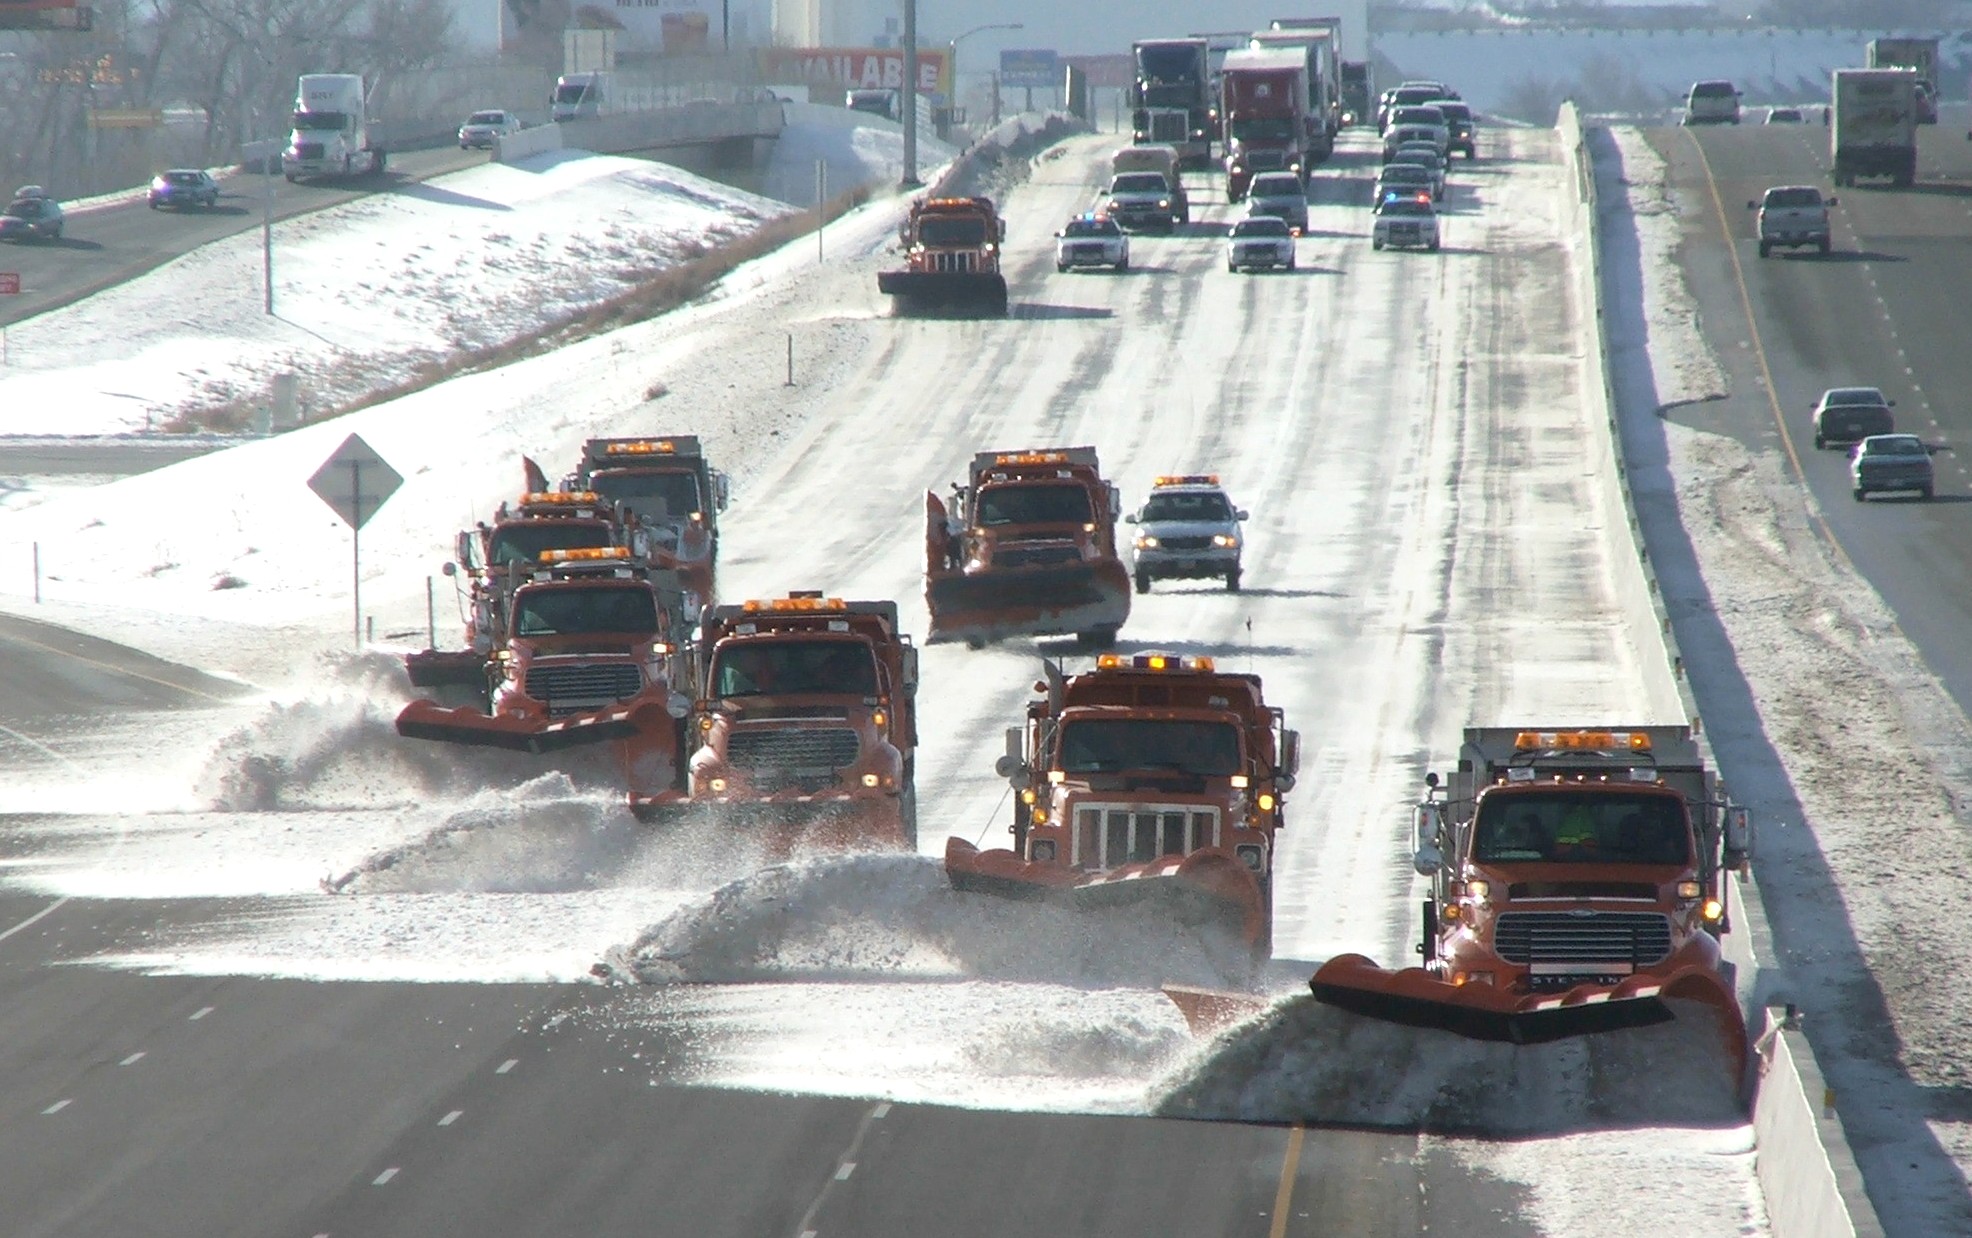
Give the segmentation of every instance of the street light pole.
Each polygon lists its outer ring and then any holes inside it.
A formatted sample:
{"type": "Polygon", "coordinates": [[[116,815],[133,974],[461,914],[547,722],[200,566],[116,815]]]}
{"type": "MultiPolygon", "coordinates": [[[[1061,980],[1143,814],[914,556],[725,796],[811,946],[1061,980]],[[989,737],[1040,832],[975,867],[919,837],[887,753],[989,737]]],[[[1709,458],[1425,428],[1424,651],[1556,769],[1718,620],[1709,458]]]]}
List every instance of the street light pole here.
{"type": "Polygon", "coordinates": [[[1024,24],[1019,22],[1011,23],[993,23],[977,26],[962,33],[950,40],[948,46],[948,68],[951,78],[951,98],[948,105],[957,105],[960,95],[959,77],[957,55],[960,42],[971,35],[992,30],[1003,30],[1016,31],[1024,29],[1024,24]]]}
{"type": "Polygon", "coordinates": [[[903,0],[903,78],[901,95],[903,130],[902,172],[900,187],[907,190],[918,188],[921,184],[917,172],[917,84],[918,68],[916,20],[917,16],[917,0],[903,0]]]}

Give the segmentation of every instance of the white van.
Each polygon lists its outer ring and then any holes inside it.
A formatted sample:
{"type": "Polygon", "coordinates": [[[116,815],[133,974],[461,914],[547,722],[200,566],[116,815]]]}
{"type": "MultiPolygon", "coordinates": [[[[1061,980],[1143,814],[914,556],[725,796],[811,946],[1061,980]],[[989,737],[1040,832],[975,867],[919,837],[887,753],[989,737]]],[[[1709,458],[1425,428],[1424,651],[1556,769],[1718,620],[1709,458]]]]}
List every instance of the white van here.
{"type": "Polygon", "coordinates": [[[1723,123],[1739,124],[1741,119],[1740,108],[1740,93],[1732,82],[1724,80],[1695,81],[1689,90],[1683,121],[1684,125],[1723,123]]]}

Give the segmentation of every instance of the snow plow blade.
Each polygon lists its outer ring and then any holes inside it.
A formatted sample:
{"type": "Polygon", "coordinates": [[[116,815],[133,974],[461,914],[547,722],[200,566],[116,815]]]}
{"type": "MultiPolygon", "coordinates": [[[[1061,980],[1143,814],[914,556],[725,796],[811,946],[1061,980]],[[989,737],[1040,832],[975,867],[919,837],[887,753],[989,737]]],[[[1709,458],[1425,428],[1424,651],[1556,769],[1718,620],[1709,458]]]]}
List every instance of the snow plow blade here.
{"type": "Polygon", "coordinates": [[[474,650],[433,650],[409,653],[405,660],[408,677],[413,686],[423,688],[460,686],[484,689],[487,684],[487,655],[474,650]]]}
{"type": "Polygon", "coordinates": [[[927,581],[926,598],[931,620],[927,643],[960,641],[988,643],[1016,636],[1114,632],[1128,619],[1131,591],[1129,577],[1120,562],[1080,563],[936,576],[927,581]]]}
{"type": "Polygon", "coordinates": [[[982,851],[960,838],[948,838],[945,861],[948,878],[954,889],[1018,899],[1047,901],[1090,911],[1159,904],[1175,922],[1187,925],[1220,925],[1256,950],[1265,938],[1267,913],[1257,881],[1238,861],[1219,851],[1202,851],[1183,856],[1166,856],[1097,874],[1027,861],[1006,849],[982,851]]]}
{"type": "Polygon", "coordinates": [[[1736,997],[1717,973],[1703,966],[1684,966],[1664,975],[1637,975],[1614,985],[1585,984],[1556,993],[1524,994],[1480,984],[1453,985],[1418,967],[1389,972],[1359,954],[1344,954],[1322,964],[1309,983],[1318,1001],[1376,1019],[1411,1026],[1440,1029],[1471,1039],[1527,1045],[1673,1021],[1677,1017],[1667,1002],[1674,999],[1703,1002],[1720,1012],[1728,1052],[1735,1063],[1744,1063],[1747,1050],[1746,1030],[1736,997]]]}
{"type": "Polygon", "coordinates": [[[630,740],[671,721],[661,705],[647,704],[586,712],[549,720],[487,714],[471,708],[448,709],[427,701],[413,701],[396,718],[396,731],[405,737],[531,753],[544,754],[617,740],[630,740]]]}
{"type": "Polygon", "coordinates": [[[879,288],[882,293],[899,299],[900,308],[967,308],[998,316],[1007,313],[1008,291],[1004,277],[998,274],[923,272],[905,270],[880,272],[878,276],[879,288]]]}

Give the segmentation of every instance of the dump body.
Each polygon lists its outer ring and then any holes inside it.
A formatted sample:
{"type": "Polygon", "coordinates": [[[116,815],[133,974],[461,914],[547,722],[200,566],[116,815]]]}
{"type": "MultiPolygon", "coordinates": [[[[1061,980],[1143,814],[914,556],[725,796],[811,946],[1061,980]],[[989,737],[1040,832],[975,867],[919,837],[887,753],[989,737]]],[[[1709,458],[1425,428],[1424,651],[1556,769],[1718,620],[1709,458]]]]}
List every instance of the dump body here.
{"type": "Polygon", "coordinates": [[[963,641],[974,647],[1019,635],[1074,635],[1093,646],[1109,643],[1126,620],[1130,609],[1130,579],[1117,551],[1115,532],[1121,500],[1113,485],[1103,480],[1094,447],[1076,447],[976,454],[966,483],[954,485],[949,501],[926,493],[926,597],[931,619],[928,643],[963,641]]]}
{"type": "Polygon", "coordinates": [[[581,466],[563,482],[566,491],[594,493],[610,506],[619,506],[637,521],[647,541],[638,548],[655,566],[676,571],[685,592],[685,617],[692,622],[715,602],[719,514],[728,506],[729,484],[725,474],[711,466],[696,435],[672,435],[655,437],[589,439],[584,445],[581,466]]]}
{"type": "Polygon", "coordinates": [[[1603,731],[1468,728],[1457,769],[1442,788],[1432,776],[1426,798],[1415,808],[1416,870],[1431,879],[1431,897],[1423,904],[1423,967],[1392,973],[1351,955],[1325,963],[1312,982],[1318,998],[1379,1017],[1440,1027],[1477,1038],[1532,1041],[1667,1020],[1666,996],[1704,1001],[1718,1010],[1739,1053],[1744,1053],[1744,1025],[1732,987],[1722,973],[1719,936],[1730,928],[1728,872],[1744,870],[1751,842],[1745,813],[1724,799],[1686,727],[1651,726],[1603,731]]]}
{"type": "Polygon", "coordinates": [[[1887,178],[1900,188],[1914,184],[1917,164],[1916,118],[1919,75],[1911,69],[1838,69],[1833,72],[1831,125],[1831,175],[1836,185],[1854,185],[1859,177],[1887,178]]]}
{"type": "Polygon", "coordinates": [[[692,649],[680,639],[688,633],[677,575],[636,557],[623,547],[548,552],[511,594],[508,640],[491,655],[494,667],[490,709],[446,709],[429,700],[414,701],[399,713],[397,730],[407,737],[541,754],[613,742],[632,805],[684,798],[680,724],[691,703],[672,686],[691,682],[692,649]]]}
{"type": "Polygon", "coordinates": [[[362,76],[350,74],[309,74],[299,77],[290,138],[280,157],[285,178],[293,182],[306,177],[377,175],[384,171],[385,155],[371,138],[366,110],[366,93],[362,76]]]}
{"type": "Polygon", "coordinates": [[[1263,959],[1271,949],[1271,873],[1276,839],[1298,756],[1298,738],[1287,730],[1280,710],[1266,704],[1258,676],[1218,672],[1209,658],[1101,655],[1095,670],[1065,678],[1051,666],[1043,694],[1028,704],[1023,727],[1008,732],[1008,751],[997,767],[1014,788],[1013,848],[980,852],[956,837],[947,844],[947,871],[955,887],[1021,897],[1061,897],[1084,906],[1116,905],[1156,899],[1186,917],[1212,923],[1234,934],[1263,959]]]}
{"type": "Polygon", "coordinates": [[[1205,38],[1143,40],[1133,44],[1134,79],[1131,97],[1133,135],[1137,143],[1165,143],[1176,149],[1184,167],[1204,167],[1209,164],[1216,120],[1206,39],[1205,38]]]}
{"type": "Polygon", "coordinates": [[[1004,226],[991,200],[984,197],[918,199],[913,203],[899,231],[906,262],[904,269],[878,272],[879,291],[896,299],[900,310],[962,308],[993,316],[1005,315],[1007,307],[1007,286],[1000,268],[1000,248],[1004,240],[1004,226]]]}
{"type": "Polygon", "coordinates": [[[1867,46],[1865,63],[1868,68],[1909,68],[1917,73],[1920,83],[1916,99],[1916,121],[1921,124],[1934,124],[1938,122],[1939,75],[1938,70],[1940,40],[1935,37],[1897,37],[1872,39],[1867,46]]]}
{"type": "Polygon", "coordinates": [[[1255,33],[1251,41],[1252,47],[1298,49],[1304,54],[1308,75],[1307,119],[1310,162],[1319,163],[1330,157],[1341,122],[1339,18],[1310,18],[1306,19],[1276,19],[1268,30],[1255,33]]]}
{"type": "Polygon", "coordinates": [[[1233,201],[1241,200],[1253,175],[1266,171],[1290,171],[1306,179],[1309,169],[1309,124],[1306,57],[1302,49],[1248,49],[1227,53],[1221,76],[1221,114],[1225,128],[1225,162],[1228,198],[1233,201]]]}
{"type": "Polygon", "coordinates": [[[912,849],[916,846],[915,786],[917,652],[899,626],[897,605],[890,601],[849,601],[797,594],[714,609],[703,622],[697,699],[688,733],[696,747],[689,764],[691,802],[715,807],[749,833],[768,832],[768,850],[783,857],[798,847],[912,849]]]}

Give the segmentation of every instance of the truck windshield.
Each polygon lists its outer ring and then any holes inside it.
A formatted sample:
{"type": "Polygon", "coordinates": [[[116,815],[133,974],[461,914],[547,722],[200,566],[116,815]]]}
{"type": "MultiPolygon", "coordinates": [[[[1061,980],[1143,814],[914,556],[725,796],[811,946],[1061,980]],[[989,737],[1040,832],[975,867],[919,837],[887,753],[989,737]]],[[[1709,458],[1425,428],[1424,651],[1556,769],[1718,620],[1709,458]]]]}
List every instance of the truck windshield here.
{"type": "Polygon", "coordinates": [[[984,489],[980,492],[976,507],[976,522],[983,527],[1038,524],[1086,524],[1092,519],[1088,493],[1082,487],[1070,484],[1007,484],[984,489]]]}
{"type": "Polygon", "coordinates": [[[919,240],[925,246],[943,248],[968,248],[981,246],[988,241],[984,219],[974,215],[954,216],[929,215],[922,218],[919,227],[919,240]]]}
{"type": "Polygon", "coordinates": [[[1154,494],[1147,500],[1139,518],[1141,522],[1205,522],[1224,523],[1232,520],[1232,511],[1224,494],[1209,493],[1176,493],[1154,494]]]}
{"type": "Polygon", "coordinates": [[[1200,77],[1199,50],[1196,45],[1174,46],[1141,46],[1136,49],[1137,75],[1141,81],[1171,82],[1189,79],[1196,80],[1200,77]]]}
{"type": "Polygon", "coordinates": [[[868,645],[856,640],[790,640],[751,641],[722,648],[717,656],[712,682],[714,695],[720,699],[761,695],[821,694],[875,697],[878,691],[874,658],[868,645]]]}
{"type": "Polygon", "coordinates": [[[293,114],[292,128],[297,131],[340,131],[348,125],[349,119],[346,114],[339,112],[312,112],[298,111],[293,114]]]}
{"type": "Polygon", "coordinates": [[[660,630],[654,595],[642,586],[602,585],[591,587],[539,587],[520,591],[515,601],[514,633],[521,637],[559,635],[614,633],[650,635],[660,630]]]}
{"type": "Polygon", "coordinates": [[[1472,858],[1477,862],[1515,862],[1686,865],[1691,861],[1688,820],[1681,801],[1665,795],[1586,789],[1579,794],[1561,791],[1527,794],[1495,793],[1482,800],[1475,828],[1472,858]]]}
{"type": "Polygon", "coordinates": [[[559,85],[556,89],[553,102],[563,104],[576,104],[582,102],[589,93],[591,87],[586,83],[571,83],[559,85]]]}
{"type": "Polygon", "coordinates": [[[1241,771],[1239,730],[1230,723],[1174,720],[1090,719],[1070,722],[1063,727],[1059,748],[1059,769],[1075,775],[1151,770],[1176,772],[1207,777],[1228,777],[1241,771]]]}
{"type": "Polygon", "coordinates": [[[1169,185],[1162,174],[1153,172],[1134,172],[1115,176],[1111,189],[1111,193],[1137,193],[1141,194],[1156,193],[1160,194],[1169,192],[1169,185]]]}
{"type": "Polygon", "coordinates": [[[660,524],[677,523],[704,509],[696,474],[688,469],[667,471],[609,471],[595,473],[587,486],[611,503],[621,502],[645,522],[660,524]]]}
{"type": "Polygon", "coordinates": [[[1244,143],[1286,143],[1295,136],[1292,120],[1283,118],[1262,117],[1258,118],[1236,118],[1231,123],[1231,135],[1234,140],[1244,143]]]}
{"type": "Polygon", "coordinates": [[[545,550],[607,547],[613,543],[607,526],[567,520],[547,520],[499,527],[494,532],[488,548],[488,563],[495,564],[535,561],[545,550]]]}

